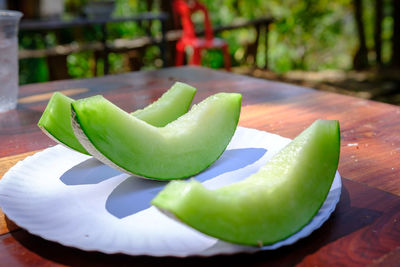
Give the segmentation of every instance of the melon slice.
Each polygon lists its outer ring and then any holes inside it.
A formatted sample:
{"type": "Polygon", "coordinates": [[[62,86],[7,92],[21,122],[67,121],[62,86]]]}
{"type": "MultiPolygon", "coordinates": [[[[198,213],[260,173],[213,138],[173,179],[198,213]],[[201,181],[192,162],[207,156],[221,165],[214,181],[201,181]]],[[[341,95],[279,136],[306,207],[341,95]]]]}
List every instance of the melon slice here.
{"type": "Polygon", "coordinates": [[[164,127],[159,128],[151,125],[128,114],[101,96],[96,96],[72,102],[72,124],[75,134],[83,146],[95,157],[104,163],[127,173],[149,178],[161,180],[167,180],[185,178],[198,173],[205,169],[221,155],[230,141],[236,129],[241,109],[241,95],[236,93],[219,93],[209,97],[193,107],[190,111],[164,127]]]}
{"type": "Polygon", "coordinates": [[[75,100],[66,96],[59,92],[55,92],[52,96],[43,113],[38,123],[38,127],[50,138],[58,143],[62,144],[72,149],[85,154],[89,154],[83,146],[79,142],[76,138],[72,130],[70,119],[71,108],[70,107],[71,103],[75,100]]]}
{"type": "MultiPolygon", "coordinates": [[[[162,95],[159,99],[143,109],[138,110],[130,114],[154,126],[161,127],[176,119],[187,112],[197,89],[189,85],[177,81],[169,90],[162,95]]],[[[47,106],[38,123],[39,128],[48,136],[55,141],[75,150],[85,154],[89,154],[76,138],[71,127],[71,104],[74,100],[66,96],[59,92],[55,92],[51,98],[47,106]]]]}
{"type": "Polygon", "coordinates": [[[154,126],[159,127],[163,127],[169,123],[175,120],[187,112],[190,106],[194,96],[196,92],[195,88],[187,84],[181,82],[177,82],[157,100],[143,109],[140,109],[130,114],[154,126]]]}
{"type": "Polygon", "coordinates": [[[208,235],[227,241],[240,244],[261,246],[271,244],[284,239],[297,232],[311,220],[324,202],[332,184],[338,165],[340,142],[339,123],[335,121],[317,120],[277,154],[255,174],[240,182],[214,190],[208,190],[200,183],[193,180],[188,182],[174,181],[170,183],[152,200],[152,204],[168,214],[194,228],[208,235]]]}

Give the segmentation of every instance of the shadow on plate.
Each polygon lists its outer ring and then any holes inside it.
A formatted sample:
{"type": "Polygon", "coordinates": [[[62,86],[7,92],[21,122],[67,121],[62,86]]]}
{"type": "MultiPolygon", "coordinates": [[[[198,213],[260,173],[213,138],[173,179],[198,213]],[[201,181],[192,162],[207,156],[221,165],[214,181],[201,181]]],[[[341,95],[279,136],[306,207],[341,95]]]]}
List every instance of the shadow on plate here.
{"type": "MultiPolygon", "coordinates": [[[[125,180],[114,189],[106,201],[106,210],[118,218],[123,218],[141,211],[150,207],[150,202],[163,188],[168,182],[166,182],[144,179],[132,176],[125,180]]],[[[240,149],[236,149],[226,150],[216,162],[203,172],[193,178],[199,181],[202,182],[209,180],[222,174],[243,168],[257,161],[265,154],[267,150],[263,148],[242,148],[240,149]]],[[[241,177],[242,179],[246,177],[241,177]]]]}
{"type": "Polygon", "coordinates": [[[97,184],[108,179],[123,173],[106,165],[94,158],[90,158],[73,167],[64,173],[59,179],[66,185],[76,185],[97,184]]]}

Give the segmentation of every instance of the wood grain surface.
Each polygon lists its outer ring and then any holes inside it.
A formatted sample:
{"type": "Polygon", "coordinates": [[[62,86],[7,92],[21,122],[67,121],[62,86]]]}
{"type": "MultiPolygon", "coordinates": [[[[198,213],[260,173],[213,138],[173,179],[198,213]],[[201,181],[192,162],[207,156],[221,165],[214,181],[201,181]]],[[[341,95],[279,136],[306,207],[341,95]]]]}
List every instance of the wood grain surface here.
{"type": "Polygon", "coordinates": [[[292,266],[296,264],[307,266],[365,266],[373,263],[385,255],[390,253],[392,249],[400,246],[400,221],[394,222],[400,215],[400,199],[396,196],[343,178],[343,189],[340,201],[331,218],[319,229],[306,238],[301,240],[293,245],[276,250],[260,252],[253,254],[241,254],[226,256],[177,258],[169,257],[158,258],[150,257],[135,257],[123,255],[108,255],[96,252],[88,252],[66,247],[30,234],[22,230],[0,236],[0,263],[6,266],[25,265],[44,265],[51,264],[63,266],[111,265],[115,266],[124,265],[146,266],[162,264],[162,266],[244,266],[262,265],[281,266],[292,266]]]}
{"type": "Polygon", "coordinates": [[[93,79],[71,80],[21,86],[18,109],[0,115],[0,178],[14,164],[32,154],[55,144],[39,130],[36,125],[53,91],[61,91],[74,98],[79,98],[101,94],[128,112],[145,106],[155,100],[176,81],[186,82],[199,89],[194,99],[195,103],[216,92],[240,92],[243,96],[243,104],[239,124],[293,138],[315,120],[319,118],[340,120],[341,129],[341,152],[339,170],[343,178],[344,186],[340,202],[332,217],[318,230],[307,238],[291,246],[270,252],[262,252],[251,255],[220,256],[208,258],[191,258],[185,259],[169,258],[131,257],[123,255],[109,255],[93,252],[84,252],[44,240],[19,229],[0,212],[0,264],[15,265],[109,265],[119,264],[152,265],[161,264],[175,266],[179,264],[204,265],[215,265],[226,262],[230,265],[263,265],[267,263],[291,266],[295,264],[311,266],[330,265],[358,266],[390,264],[398,260],[400,248],[400,107],[336,94],[317,91],[311,89],[197,67],[181,67],[154,71],[130,73],[93,79]]]}

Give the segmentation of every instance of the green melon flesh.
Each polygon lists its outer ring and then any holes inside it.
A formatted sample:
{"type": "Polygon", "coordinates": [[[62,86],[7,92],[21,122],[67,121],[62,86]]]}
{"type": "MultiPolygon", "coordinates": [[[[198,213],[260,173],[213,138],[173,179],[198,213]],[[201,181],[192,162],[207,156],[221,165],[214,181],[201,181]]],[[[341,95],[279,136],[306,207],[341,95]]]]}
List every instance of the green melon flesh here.
{"type": "Polygon", "coordinates": [[[155,127],[128,114],[101,96],[97,96],[72,102],[73,117],[72,123],[75,134],[84,147],[94,156],[106,164],[128,173],[159,180],[179,179],[191,176],[205,169],[221,155],[230,141],[236,129],[241,109],[241,95],[234,93],[220,93],[209,97],[193,107],[190,111],[162,128],[155,127]]]}
{"type": "Polygon", "coordinates": [[[76,138],[74,134],[72,129],[70,120],[71,108],[70,109],[71,104],[74,100],[66,96],[59,92],[55,92],[51,98],[47,106],[38,123],[39,128],[49,137],[55,141],[77,151],[85,154],[89,154],[83,146],[79,142],[76,138]]]}
{"type": "Polygon", "coordinates": [[[190,106],[194,96],[196,89],[193,87],[187,84],[179,82],[176,82],[169,90],[162,95],[159,99],[143,109],[138,110],[130,114],[154,126],[159,127],[163,127],[169,123],[175,120],[187,112],[190,106]]]}
{"type": "MultiPolygon", "coordinates": [[[[176,119],[187,112],[193,99],[196,89],[193,87],[184,83],[176,82],[169,90],[162,95],[159,99],[143,109],[130,113],[134,116],[154,126],[161,127],[176,119]]],[[[71,125],[71,104],[74,100],[66,96],[59,92],[55,92],[51,98],[47,106],[38,123],[43,132],[55,141],[82,153],[89,154],[74,135],[71,125]]]]}
{"type": "Polygon", "coordinates": [[[277,154],[255,174],[240,182],[214,190],[208,190],[200,183],[196,181],[185,182],[181,181],[174,181],[170,183],[152,200],[152,204],[190,226],[208,235],[227,241],[240,244],[261,246],[271,244],[284,239],[297,232],[310,221],[324,202],[332,184],[338,165],[340,142],[339,123],[335,121],[317,120],[277,154]]]}

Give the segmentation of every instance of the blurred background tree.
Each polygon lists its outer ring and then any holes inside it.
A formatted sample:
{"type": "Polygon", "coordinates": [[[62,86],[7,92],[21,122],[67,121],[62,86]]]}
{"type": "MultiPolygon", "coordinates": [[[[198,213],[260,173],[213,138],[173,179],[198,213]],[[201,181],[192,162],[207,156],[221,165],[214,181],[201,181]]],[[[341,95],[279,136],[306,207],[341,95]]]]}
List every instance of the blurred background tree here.
{"type": "MultiPolygon", "coordinates": [[[[247,52],[244,44],[256,38],[256,31],[248,28],[222,32],[220,36],[229,42],[233,66],[248,66],[258,68],[263,68],[268,57],[269,69],[276,73],[283,73],[293,70],[318,71],[330,69],[346,70],[400,66],[399,0],[287,0],[283,1],[273,0],[266,1],[262,0],[202,0],[209,10],[213,25],[228,25],[239,20],[247,20],[271,15],[276,21],[270,26],[268,43],[269,49],[268,55],[262,52],[265,42],[260,42],[259,52],[254,60],[244,61],[247,52]]],[[[35,48],[50,47],[60,42],[93,41],[101,38],[100,29],[95,26],[90,29],[83,28],[78,30],[63,30],[61,38],[50,33],[43,38],[35,33],[24,33],[20,39],[20,48],[35,48]]],[[[127,16],[146,11],[171,11],[169,0],[115,0],[116,7],[113,13],[115,17],[127,16]]],[[[91,77],[96,73],[101,75],[102,61],[97,62],[97,70],[94,71],[93,52],[88,51],[69,55],[67,59],[69,75],[74,78],[91,77]]],[[[42,59],[25,59],[20,62],[22,84],[47,80],[49,71],[42,59]]],[[[109,38],[133,38],[145,34],[142,24],[133,22],[108,24],[109,38]]],[[[160,49],[156,46],[151,46],[139,51],[141,59],[140,69],[160,68],[160,49]]],[[[109,54],[110,73],[128,72],[127,54],[109,54]]],[[[204,57],[203,64],[215,68],[223,68],[223,57],[219,52],[211,51],[204,57]]],[[[66,16],[80,14],[86,1],[78,0],[65,0],[66,16]]],[[[161,31],[161,23],[153,22],[150,26],[152,32],[156,33],[161,31]]]]}

